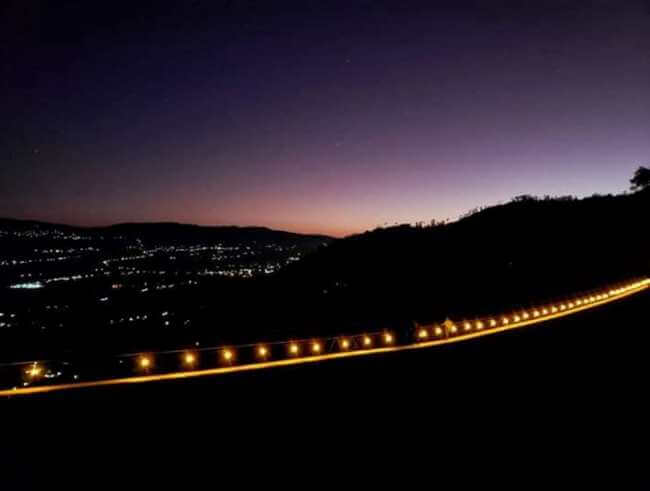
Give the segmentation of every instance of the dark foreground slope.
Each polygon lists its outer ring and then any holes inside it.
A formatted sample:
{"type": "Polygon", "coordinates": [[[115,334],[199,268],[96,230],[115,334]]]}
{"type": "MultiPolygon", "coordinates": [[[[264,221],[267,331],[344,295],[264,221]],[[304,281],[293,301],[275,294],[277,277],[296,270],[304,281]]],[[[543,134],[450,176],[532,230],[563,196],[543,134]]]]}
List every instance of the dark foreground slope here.
{"type": "Polygon", "coordinates": [[[524,489],[550,477],[559,489],[571,483],[582,489],[586,481],[623,485],[640,470],[636,443],[647,426],[646,375],[647,318],[650,294],[646,293],[605,307],[538,326],[438,348],[219,377],[56,393],[3,401],[5,420],[14,422],[5,434],[3,450],[9,454],[11,476],[20,482],[59,483],[107,481],[122,486],[166,484],[186,488],[208,482],[249,484],[288,483],[307,486],[314,481],[335,485],[343,481],[368,486],[377,481],[407,489],[422,481],[439,484],[450,477],[457,485],[467,479],[508,481],[524,463],[530,470],[516,481],[524,489]],[[38,473],[27,455],[39,448],[38,473]],[[493,461],[489,474],[480,466],[493,461]]]}

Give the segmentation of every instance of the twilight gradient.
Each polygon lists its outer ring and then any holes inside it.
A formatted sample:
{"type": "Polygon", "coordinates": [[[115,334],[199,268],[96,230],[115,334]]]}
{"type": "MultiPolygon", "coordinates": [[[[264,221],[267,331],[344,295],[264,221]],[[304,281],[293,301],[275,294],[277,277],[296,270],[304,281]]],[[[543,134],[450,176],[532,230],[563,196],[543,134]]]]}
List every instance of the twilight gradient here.
{"type": "Polygon", "coordinates": [[[0,104],[4,122],[0,139],[0,215],[95,226],[124,221],[175,221],[205,224],[252,224],[297,231],[345,235],[388,223],[453,218],[470,208],[498,202],[522,193],[583,195],[624,191],[636,166],[650,162],[650,12],[643,2],[543,2],[545,7],[509,8],[496,2],[446,3],[396,7],[384,2],[305,2],[264,7],[219,2],[157,2],[145,7],[102,7],[74,1],[55,8],[48,2],[12,2],[2,13],[0,104]]]}

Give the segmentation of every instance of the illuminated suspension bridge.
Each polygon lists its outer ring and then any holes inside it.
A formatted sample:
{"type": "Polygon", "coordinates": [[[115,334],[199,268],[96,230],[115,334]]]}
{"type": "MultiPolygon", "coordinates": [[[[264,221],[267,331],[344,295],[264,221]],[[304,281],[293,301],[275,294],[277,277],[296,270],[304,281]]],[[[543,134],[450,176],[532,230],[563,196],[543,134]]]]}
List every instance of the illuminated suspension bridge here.
{"type": "Polygon", "coordinates": [[[584,311],[642,292],[650,287],[650,277],[586,294],[576,295],[566,301],[544,304],[528,309],[466,321],[447,320],[443,323],[418,326],[406,340],[391,331],[385,331],[315,339],[282,341],[273,343],[215,347],[192,350],[163,351],[154,353],[134,353],[116,357],[117,364],[130,373],[125,376],[87,380],[81,380],[75,374],[71,383],[40,385],[59,375],[44,361],[32,361],[6,365],[0,369],[10,366],[22,377],[21,384],[1,391],[0,396],[23,395],[70,389],[171,380],[214,375],[325,361],[342,358],[416,349],[457,342],[532,325],[584,311]],[[203,367],[206,359],[209,367],[203,367]]]}

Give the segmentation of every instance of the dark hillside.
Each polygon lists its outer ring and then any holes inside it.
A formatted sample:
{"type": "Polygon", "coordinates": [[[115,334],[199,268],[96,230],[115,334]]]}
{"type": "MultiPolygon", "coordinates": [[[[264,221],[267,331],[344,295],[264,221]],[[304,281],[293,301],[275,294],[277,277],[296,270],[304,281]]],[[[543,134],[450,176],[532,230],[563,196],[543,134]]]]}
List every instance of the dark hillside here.
{"type": "Polygon", "coordinates": [[[285,285],[300,284],[302,294],[307,291],[329,299],[322,308],[356,316],[372,318],[391,317],[430,320],[449,315],[460,315],[494,311],[507,307],[524,306],[541,298],[554,297],[632,276],[648,274],[650,270],[650,227],[643,220],[650,208],[650,192],[616,196],[596,196],[584,199],[519,197],[507,204],[484,209],[454,223],[429,227],[401,226],[377,230],[337,241],[286,270],[278,280],[285,285]]]}

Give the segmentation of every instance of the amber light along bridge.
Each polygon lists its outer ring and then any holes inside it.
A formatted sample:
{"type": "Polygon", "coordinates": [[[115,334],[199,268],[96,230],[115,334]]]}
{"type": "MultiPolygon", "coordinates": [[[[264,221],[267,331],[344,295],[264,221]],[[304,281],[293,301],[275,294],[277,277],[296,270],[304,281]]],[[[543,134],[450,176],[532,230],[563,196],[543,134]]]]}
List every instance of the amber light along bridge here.
{"type": "Polygon", "coordinates": [[[15,396],[82,388],[172,380],[265,369],[345,358],[425,348],[467,340],[536,324],[570,315],[606,304],[641,292],[650,287],[650,279],[646,278],[587,294],[577,295],[563,302],[546,304],[512,313],[459,322],[448,320],[440,324],[418,326],[413,335],[404,341],[393,332],[385,331],[317,339],[286,341],[263,344],[254,344],[229,347],[214,347],[197,350],[177,350],[152,353],[134,353],[117,357],[120,364],[129,363],[133,371],[131,376],[79,381],[68,383],[41,385],[52,371],[48,369],[48,362],[34,361],[16,364],[24,378],[22,385],[0,391],[0,396],[15,396]],[[153,373],[156,369],[156,360],[164,357],[177,359],[175,369],[161,373],[153,373]],[[199,362],[208,358],[214,366],[199,369],[199,362]],[[240,355],[247,360],[240,363],[240,355]]]}

